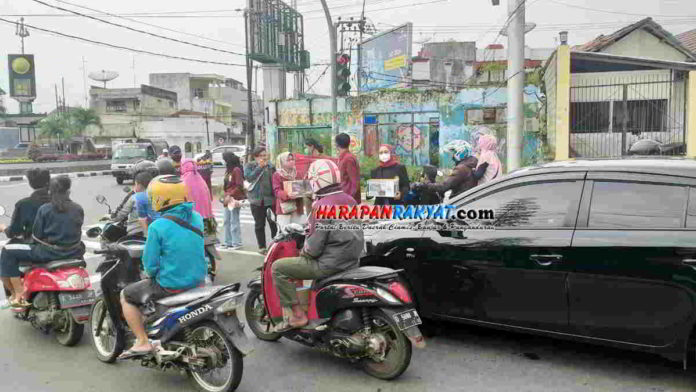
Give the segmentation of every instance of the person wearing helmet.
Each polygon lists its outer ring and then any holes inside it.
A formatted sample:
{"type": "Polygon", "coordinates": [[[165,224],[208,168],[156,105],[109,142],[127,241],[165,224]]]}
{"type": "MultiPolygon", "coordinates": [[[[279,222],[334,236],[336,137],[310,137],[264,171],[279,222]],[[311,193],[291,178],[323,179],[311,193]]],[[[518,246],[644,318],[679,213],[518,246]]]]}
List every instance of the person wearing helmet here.
{"type": "Polygon", "coordinates": [[[176,174],[179,174],[179,171],[182,158],[182,153],[181,149],[178,145],[174,145],[169,147],[169,155],[173,162],[174,167],[176,171],[176,174]]]}
{"type": "Polygon", "coordinates": [[[172,159],[168,157],[160,157],[156,162],[157,169],[159,175],[176,175],[177,173],[172,159]]]}
{"type": "MultiPolygon", "coordinates": [[[[112,215],[111,219],[117,222],[126,221],[126,228],[128,235],[140,233],[145,233],[143,230],[143,224],[138,214],[136,197],[137,193],[145,190],[147,186],[147,182],[153,177],[158,175],[157,167],[154,162],[146,160],[142,160],[133,165],[133,173],[135,180],[134,188],[129,192],[124,200],[112,215]],[[144,176],[140,176],[140,184],[138,178],[141,173],[147,174],[144,176]]],[[[143,205],[142,195],[137,199],[140,199],[140,204],[143,205]]]]}
{"type": "Polygon", "coordinates": [[[412,189],[419,191],[423,190],[437,192],[440,196],[449,190],[452,191],[450,198],[462,193],[472,188],[477,185],[478,181],[483,175],[488,167],[487,162],[477,166],[478,160],[472,154],[473,150],[470,144],[463,140],[456,140],[445,145],[444,150],[452,155],[455,166],[451,174],[441,183],[432,184],[416,183],[412,184],[412,189]]]}
{"type": "Polygon", "coordinates": [[[188,200],[189,191],[185,183],[177,176],[166,175],[153,178],[147,189],[147,196],[154,210],[161,214],[161,218],[150,224],[142,260],[144,271],[150,278],[128,285],[121,293],[121,301],[124,317],[136,337],[136,341],[132,347],[121,355],[121,360],[144,355],[152,351],[153,347],[148,340],[144,327],[139,307],[168,296],[200,286],[204,283],[207,267],[204,251],[203,228],[203,218],[193,208],[193,203],[188,200]]]}
{"type": "Polygon", "coordinates": [[[158,158],[158,159],[165,158],[169,158],[169,153],[167,149],[163,149],[162,152],[162,153],[158,158]]]}
{"type": "MultiPolygon", "coordinates": [[[[283,307],[284,321],[277,327],[278,331],[301,327],[308,323],[307,316],[299,304],[296,294],[296,287],[291,279],[314,280],[323,278],[350,269],[358,267],[360,255],[364,245],[363,230],[331,230],[317,229],[315,215],[311,214],[309,218],[309,232],[299,257],[285,258],[276,261],[272,267],[273,280],[276,286],[280,303],[283,307]]],[[[354,198],[343,191],[341,187],[340,169],[333,161],[326,159],[320,159],[310,165],[307,176],[311,184],[314,195],[317,199],[313,205],[314,212],[323,206],[352,206],[357,204],[354,198]]],[[[323,220],[322,223],[330,224],[333,222],[323,220]]]]}

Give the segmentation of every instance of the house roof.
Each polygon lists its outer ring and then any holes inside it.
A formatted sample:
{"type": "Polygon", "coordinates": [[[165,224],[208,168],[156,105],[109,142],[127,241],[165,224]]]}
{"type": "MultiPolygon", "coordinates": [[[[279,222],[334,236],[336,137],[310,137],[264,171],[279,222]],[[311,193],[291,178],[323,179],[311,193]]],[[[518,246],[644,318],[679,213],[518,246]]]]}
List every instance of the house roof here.
{"type": "Polygon", "coordinates": [[[686,48],[695,53],[696,53],[696,29],[694,29],[677,35],[676,37],[686,48]]]}
{"type": "Polygon", "coordinates": [[[601,35],[590,41],[584,44],[574,46],[573,50],[577,51],[592,52],[598,52],[625,37],[636,30],[643,29],[662,40],[687,56],[692,61],[696,61],[696,54],[689,49],[679,40],[673,35],[662,28],[662,26],[655,22],[652,18],[648,17],[630,25],[624,27],[609,35],[601,35]]]}

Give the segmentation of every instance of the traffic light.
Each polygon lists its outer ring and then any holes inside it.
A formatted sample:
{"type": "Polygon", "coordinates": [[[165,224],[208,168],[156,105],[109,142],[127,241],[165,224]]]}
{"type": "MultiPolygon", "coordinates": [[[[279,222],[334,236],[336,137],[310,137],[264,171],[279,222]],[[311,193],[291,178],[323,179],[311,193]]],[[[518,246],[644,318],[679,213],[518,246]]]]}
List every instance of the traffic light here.
{"type": "Polygon", "coordinates": [[[347,54],[342,54],[337,57],[336,61],[337,65],[336,74],[337,96],[347,96],[351,90],[351,86],[349,82],[349,79],[351,75],[351,72],[349,68],[350,62],[350,56],[347,54]]]}

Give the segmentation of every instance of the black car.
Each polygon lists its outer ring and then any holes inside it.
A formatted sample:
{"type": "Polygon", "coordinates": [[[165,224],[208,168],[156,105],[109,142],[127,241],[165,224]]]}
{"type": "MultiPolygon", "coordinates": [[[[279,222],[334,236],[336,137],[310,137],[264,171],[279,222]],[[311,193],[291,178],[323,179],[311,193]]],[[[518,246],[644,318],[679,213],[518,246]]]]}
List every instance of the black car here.
{"type": "Polygon", "coordinates": [[[485,221],[455,220],[460,227],[454,230],[439,223],[427,230],[366,232],[366,255],[360,264],[403,269],[405,278],[411,286],[421,315],[425,318],[447,320],[552,336],[657,353],[673,360],[694,359],[694,328],[696,320],[696,161],[682,159],[651,158],[616,160],[583,160],[553,163],[519,170],[493,182],[474,188],[452,199],[448,203],[491,219],[485,221]],[[496,230],[479,230],[476,225],[493,225],[496,230]],[[493,216],[484,216],[492,208],[493,216]]]}

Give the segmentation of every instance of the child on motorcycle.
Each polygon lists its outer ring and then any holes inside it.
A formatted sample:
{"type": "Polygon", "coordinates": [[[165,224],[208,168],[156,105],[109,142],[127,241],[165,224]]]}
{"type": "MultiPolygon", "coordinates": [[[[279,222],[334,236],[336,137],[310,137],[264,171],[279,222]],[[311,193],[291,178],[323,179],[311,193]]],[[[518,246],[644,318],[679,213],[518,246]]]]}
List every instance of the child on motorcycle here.
{"type": "Polygon", "coordinates": [[[121,303],[124,317],[136,337],[135,345],[122,354],[120,358],[125,359],[141,356],[151,352],[153,348],[148,339],[143,323],[142,314],[139,307],[151,302],[198,286],[204,283],[207,267],[204,251],[203,228],[203,218],[193,208],[193,203],[188,201],[189,190],[178,176],[161,176],[152,180],[147,189],[148,198],[154,210],[160,213],[161,217],[149,225],[147,239],[142,259],[144,270],[150,278],[128,285],[121,293],[121,303]]]}
{"type": "Polygon", "coordinates": [[[149,224],[159,217],[159,214],[153,210],[147,196],[147,188],[152,179],[152,175],[148,172],[140,172],[135,178],[135,182],[134,189],[136,193],[133,196],[134,206],[138,219],[139,224],[146,236],[149,224]]]}
{"type": "MultiPolygon", "coordinates": [[[[281,331],[304,326],[308,323],[307,316],[299,303],[296,293],[296,287],[291,279],[320,279],[348,269],[356,268],[359,263],[359,257],[363,249],[364,239],[362,230],[349,231],[345,230],[317,230],[314,214],[309,217],[310,230],[299,257],[283,258],[274,263],[272,269],[273,277],[280,303],[283,307],[284,318],[285,322],[281,323],[276,330],[281,331]]],[[[333,161],[321,159],[311,163],[307,175],[317,200],[313,206],[314,211],[321,206],[332,205],[356,205],[354,198],[341,190],[341,181],[339,168],[333,161]]]]}

